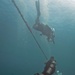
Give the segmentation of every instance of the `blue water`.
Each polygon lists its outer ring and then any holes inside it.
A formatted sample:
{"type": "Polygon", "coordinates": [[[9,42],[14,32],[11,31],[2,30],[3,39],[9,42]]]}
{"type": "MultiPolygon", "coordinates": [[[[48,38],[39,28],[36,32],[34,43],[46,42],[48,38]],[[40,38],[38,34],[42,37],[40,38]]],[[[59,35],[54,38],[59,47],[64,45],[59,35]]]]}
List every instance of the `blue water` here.
{"type": "MultiPolygon", "coordinates": [[[[47,6],[45,2],[46,0],[40,0],[41,6],[41,16],[40,20],[44,23],[49,25],[50,26],[55,28],[55,36],[56,34],[55,40],[55,44],[49,43],[47,41],[45,36],[41,36],[39,35],[40,33],[34,30],[32,27],[35,22],[36,16],[35,0],[15,0],[16,3],[20,9],[24,17],[28,23],[32,31],[40,45],[48,58],[49,59],[52,54],[55,58],[57,62],[57,70],[59,70],[64,75],[75,75],[75,1],[73,0],[47,0],[47,4],[47,6]]],[[[17,11],[11,0],[0,0],[0,75],[32,75],[37,72],[41,73],[42,72],[45,65],[43,64],[47,61],[46,60],[44,56],[40,50],[34,39],[24,23],[21,17],[17,11]]]]}

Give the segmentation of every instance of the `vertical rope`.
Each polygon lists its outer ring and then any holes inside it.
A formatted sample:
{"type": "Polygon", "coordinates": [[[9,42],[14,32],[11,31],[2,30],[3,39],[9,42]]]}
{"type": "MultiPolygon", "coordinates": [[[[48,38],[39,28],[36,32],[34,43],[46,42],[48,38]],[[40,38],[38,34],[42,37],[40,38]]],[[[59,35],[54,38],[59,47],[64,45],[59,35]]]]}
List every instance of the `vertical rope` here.
{"type": "Polygon", "coordinates": [[[35,37],[33,33],[32,32],[32,31],[29,26],[25,19],[24,18],[21,12],[16,4],[14,0],[12,0],[13,3],[20,15],[22,19],[26,25],[28,29],[32,35],[38,46],[45,57],[47,59],[48,59],[41,47],[35,37]]]}

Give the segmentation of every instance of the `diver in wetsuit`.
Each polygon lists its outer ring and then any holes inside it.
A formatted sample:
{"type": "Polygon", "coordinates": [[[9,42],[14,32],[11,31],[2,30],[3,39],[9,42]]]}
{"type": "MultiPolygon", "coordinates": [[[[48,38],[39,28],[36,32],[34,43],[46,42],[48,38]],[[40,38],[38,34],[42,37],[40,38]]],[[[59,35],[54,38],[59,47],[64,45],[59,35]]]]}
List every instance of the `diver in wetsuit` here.
{"type": "Polygon", "coordinates": [[[49,41],[53,41],[51,42],[55,43],[54,38],[55,37],[54,30],[56,29],[52,28],[51,28],[47,25],[43,25],[45,24],[41,23],[39,19],[41,14],[40,11],[40,5],[39,0],[35,2],[36,6],[37,13],[37,17],[35,21],[35,24],[33,26],[34,29],[41,32],[42,34],[39,35],[43,35],[47,36],[47,40],[49,41]]]}
{"type": "Polygon", "coordinates": [[[51,75],[55,72],[56,66],[56,61],[53,56],[52,56],[48,62],[47,62],[43,72],[41,73],[44,75],[51,75]]]}
{"type": "Polygon", "coordinates": [[[53,75],[55,73],[56,67],[56,61],[53,56],[52,56],[49,61],[45,63],[46,65],[44,68],[43,72],[41,74],[37,73],[33,75],[53,75]]]}

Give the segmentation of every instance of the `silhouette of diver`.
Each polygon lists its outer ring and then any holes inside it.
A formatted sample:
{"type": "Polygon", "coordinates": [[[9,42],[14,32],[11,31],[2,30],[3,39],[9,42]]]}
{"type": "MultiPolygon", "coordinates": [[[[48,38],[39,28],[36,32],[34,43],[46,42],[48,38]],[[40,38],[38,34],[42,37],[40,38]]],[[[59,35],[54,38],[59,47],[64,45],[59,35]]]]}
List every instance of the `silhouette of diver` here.
{"type": "Polygon", "coordinates": [[[46,65],[44,68],[43,72],[40,74],[39,73],[33,74],[36,75],[53,75],[55,73],[56,67],[56,61],[53,56],[49,59],[50,60],[45,63],[46,65]]]}
{"type": "Polygon", "coordinates": [[[51,41],[55,44],[54,38],[55,36],[54,31],[56,30],[54,28],[50,28],[48,25],[44,25],[44,24],[40,22],[39,17],[40,19],[40,13],[41,15],[40,10],[40,5],[39,0],[35,2],[36,6],[37,13],[37,17],[35,21],[35,24],[33,26],[34,29],[41,32],[42,34],[39,35],[43,35],[47,36],[48,43],[50,41],[51,41]]]}

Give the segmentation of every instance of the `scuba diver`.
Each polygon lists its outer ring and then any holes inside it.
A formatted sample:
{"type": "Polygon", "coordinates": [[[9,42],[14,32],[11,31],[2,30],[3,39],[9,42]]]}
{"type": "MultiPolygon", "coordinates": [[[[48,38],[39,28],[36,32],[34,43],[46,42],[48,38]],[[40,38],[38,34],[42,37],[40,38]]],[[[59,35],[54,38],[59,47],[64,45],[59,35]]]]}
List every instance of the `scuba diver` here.
{"type": "Polygon", "coordinates": [[[36,6],[37,13],[37,17],[35,21],[35,24],[33,26],[34,29],[41,32],[42,34],[39,35],[43,35],[47,36],[47,38],[48,42],[52,41],[55,45],[54,37],[55,37],[54,31],[56,30],[54,28],[50,28],[48,25],[44,25],[44,24],[40,22],[39,17],[40,19],[40,13],[41,15],[40,10],[40,5],[39,0],[35,2],[36,6]]]}
{"type": "Polygon", "coordinates": [[[37,73],[33,75],[51,75],[55,73],[56,67],[56,61],[53,56],[52,56],[49,61],[45,63],[46,65],[44,68],[43,72],[41,74],[37,73]]]}

